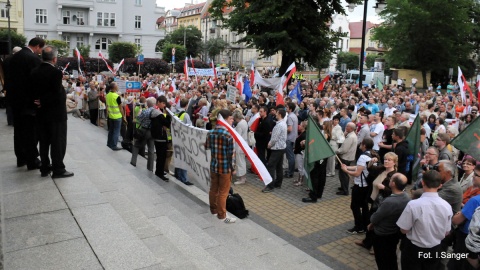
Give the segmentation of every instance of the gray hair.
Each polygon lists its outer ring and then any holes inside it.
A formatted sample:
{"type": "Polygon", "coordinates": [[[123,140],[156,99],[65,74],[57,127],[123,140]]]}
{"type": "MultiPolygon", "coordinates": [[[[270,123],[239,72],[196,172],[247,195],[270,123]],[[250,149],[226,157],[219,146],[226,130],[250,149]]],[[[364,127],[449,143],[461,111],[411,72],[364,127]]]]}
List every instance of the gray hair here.
{"type": "Polygon", "coordinates": [[[239,119],[244,119],[244,117],[243,113],[239,110],[235,110],[232,115],[234,119],[241,120],[239,119]]]}
{"type": "Polygon", "coordinates": [[[438,162],[444,165],[444,170],[448,172],[450,172],[451,177],[454,178],[455,176],[456,167],[454,163],[448,160],[441,160],[438,162]]]}
{"type": "Polygon", "coordinates": [[[147,102],[147,107],[153,107],[156,103],[157,100],[153,97],[149,97],[148,99],[147,97],[146,104],[147,102]]]}
{"type": "Polygon", "coordinates": [[[56,47],[49,45],[48,45],[44,47],[42,51],[42,57],[43,61],[47,62],[51,62],[52,60],[58,56],[58,50],[56,47]]]}

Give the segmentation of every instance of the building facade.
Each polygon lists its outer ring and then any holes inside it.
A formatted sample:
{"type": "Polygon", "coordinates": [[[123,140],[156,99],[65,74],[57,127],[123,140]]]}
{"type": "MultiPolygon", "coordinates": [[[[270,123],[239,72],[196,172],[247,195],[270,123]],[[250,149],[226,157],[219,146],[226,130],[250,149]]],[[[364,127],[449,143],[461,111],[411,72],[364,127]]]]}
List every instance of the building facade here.
{"type": "MultiPolygon", "coordinates": [[[[25,33],[24,32],[23,0],[10,0],[11,7],[10,12],[10,25],[11,31],[21,34],[25,33]]],[[[0,29],[8,29],[8,14],[6,6],[8,2],[5,0],[0,1],[0,29]]]]}
{"type": "Polygon", "coordinates": [[[155,51],[155,46],[159,40],[164,39],[165,31],[156,28],[156,20],[161,16],[165,16],[165,8],[156,6],[155,0],[133,0],[129,1],[113,0],[24,0],[25,12],[25,34],[27,38],[40,37],[51,40],[63,40],[69,44],[71,51],[76,47],[90,45],[90,57],[97,57],[100,50],[108,59],[108,48],[112,43],[117,41],[134,43],[139,47],[146,58],[153,58],[159,56],[155,51]]]}
{"type": "Polygon", "coordinates": [[[350,33],[349,22],[346,16],[339,14],[335,14],[332,18],[332,23],[330,29],[335,32],[344,33],[344,37],[343,37],[334,45],[337,49],[337,53],[332,55],[332,59],[330,60],[329,67],[329,72],[332,73],[337,71],[337,54],[340,52],[348,52],[350,44],[350,33]]]}
{"type": "Polygon", "coordinates": [[[206,11],[206,2],[202,2],[204,3],[194,4],[185,4],[185,6],[181,11],[180,15],[177,17],[178,27],[184,27],[193,26],[197,28],[197,29],[201,29],[201,21],[202,13],[203,15],[206,11]]]}
{"type": "Polygon", "coordinates": [[[176,9],[168,10],[166,13],[165,17],[164,26],[166,33],[167,34],[168,34],[176,30],[178,26],[178,18],[180,15],[182,8],[174,8],[176,9]]]}

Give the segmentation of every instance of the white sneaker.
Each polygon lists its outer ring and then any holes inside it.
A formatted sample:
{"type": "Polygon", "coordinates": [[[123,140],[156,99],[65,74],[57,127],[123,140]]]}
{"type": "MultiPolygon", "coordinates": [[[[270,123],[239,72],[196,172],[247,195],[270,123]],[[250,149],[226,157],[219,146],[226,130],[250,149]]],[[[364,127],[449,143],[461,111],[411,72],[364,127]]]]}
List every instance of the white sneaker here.
{"type": "Polygon", "coordinates": [[[241,180],[236,180],[238,181],[234,182],[234,185],[241,185],[246,183],[246,180],[244,179],[239,179],[241,180]]]}
{"type": "Polygon", "coordinates": [[[236,221],[236,218],[230,217],[227,216],[225,219],[221,219],[222,222],[223,220],[223,222],[228,224],[233,223],[237,222],[236,221]]]}

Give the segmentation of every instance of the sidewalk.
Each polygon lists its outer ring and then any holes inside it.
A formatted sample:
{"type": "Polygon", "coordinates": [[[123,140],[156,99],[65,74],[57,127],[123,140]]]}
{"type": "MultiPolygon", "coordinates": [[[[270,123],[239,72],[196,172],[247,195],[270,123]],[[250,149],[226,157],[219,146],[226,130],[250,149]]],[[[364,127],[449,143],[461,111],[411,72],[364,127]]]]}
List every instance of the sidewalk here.
{"type": "MultiPolygon", "coordinates": [[[[259,192],[260,181],[235,189],[245,197],[247,206],[252,211],[252,218],[238,220],[236,224],[224,224],[210,214],[206,202],[207,194],[194,186],[188,187],[175,180],[165,183],[146,169],[146,161],[140,158],[136,167],[129,165],[130,153],[126,151],[112,151],[106,147],[106,131],[69,115],[67,153],[65,159],[67,170],[75,172],[75,177],[54,180],[50,177],[40,178],[40,171],[27,171],[25,167],[17,168],[13,148],[13,128],[6,125],[5,111],[0,109],[0,166],[1,252],[5,269],[327,269],[332,269],[320,261],[336,269],[349,268],[325,255],[326,261],[293,243],[297,240],[277,236],[278,228],[288,233],[296,231],[285,225],[293,218],[299,218],[301,208],[284,199],[277,193],[266,195],[259,192]],[[285,201],[267,213],[260,205],[271,198],[270,204],[285,201]],[[283,224],[266,215],[280,213],[278,218],[286,219],[283,224]],[[255,222],[264,223],[265,228],[255,222]]],[[[297,238],[309,235],[304,232],[304,224],[298,228],[297,238]]],[[[305,220],[297,219],[298,225],[305,220]]]]}

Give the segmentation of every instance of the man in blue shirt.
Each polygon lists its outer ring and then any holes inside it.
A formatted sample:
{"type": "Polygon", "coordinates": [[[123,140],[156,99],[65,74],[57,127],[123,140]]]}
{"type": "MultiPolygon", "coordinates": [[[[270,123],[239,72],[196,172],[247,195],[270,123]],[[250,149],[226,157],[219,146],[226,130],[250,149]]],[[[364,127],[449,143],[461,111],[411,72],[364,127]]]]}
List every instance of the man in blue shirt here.
{"type": "Polygon", "coordinates": [[[352,121],[351,120],[348,116],[348,112],[346,108],[342,108],[340,112],[340,116],[341,116],[339,124],[342,129],[343,132],[345,132],[345,128],[348,123],[352,121]]]}

